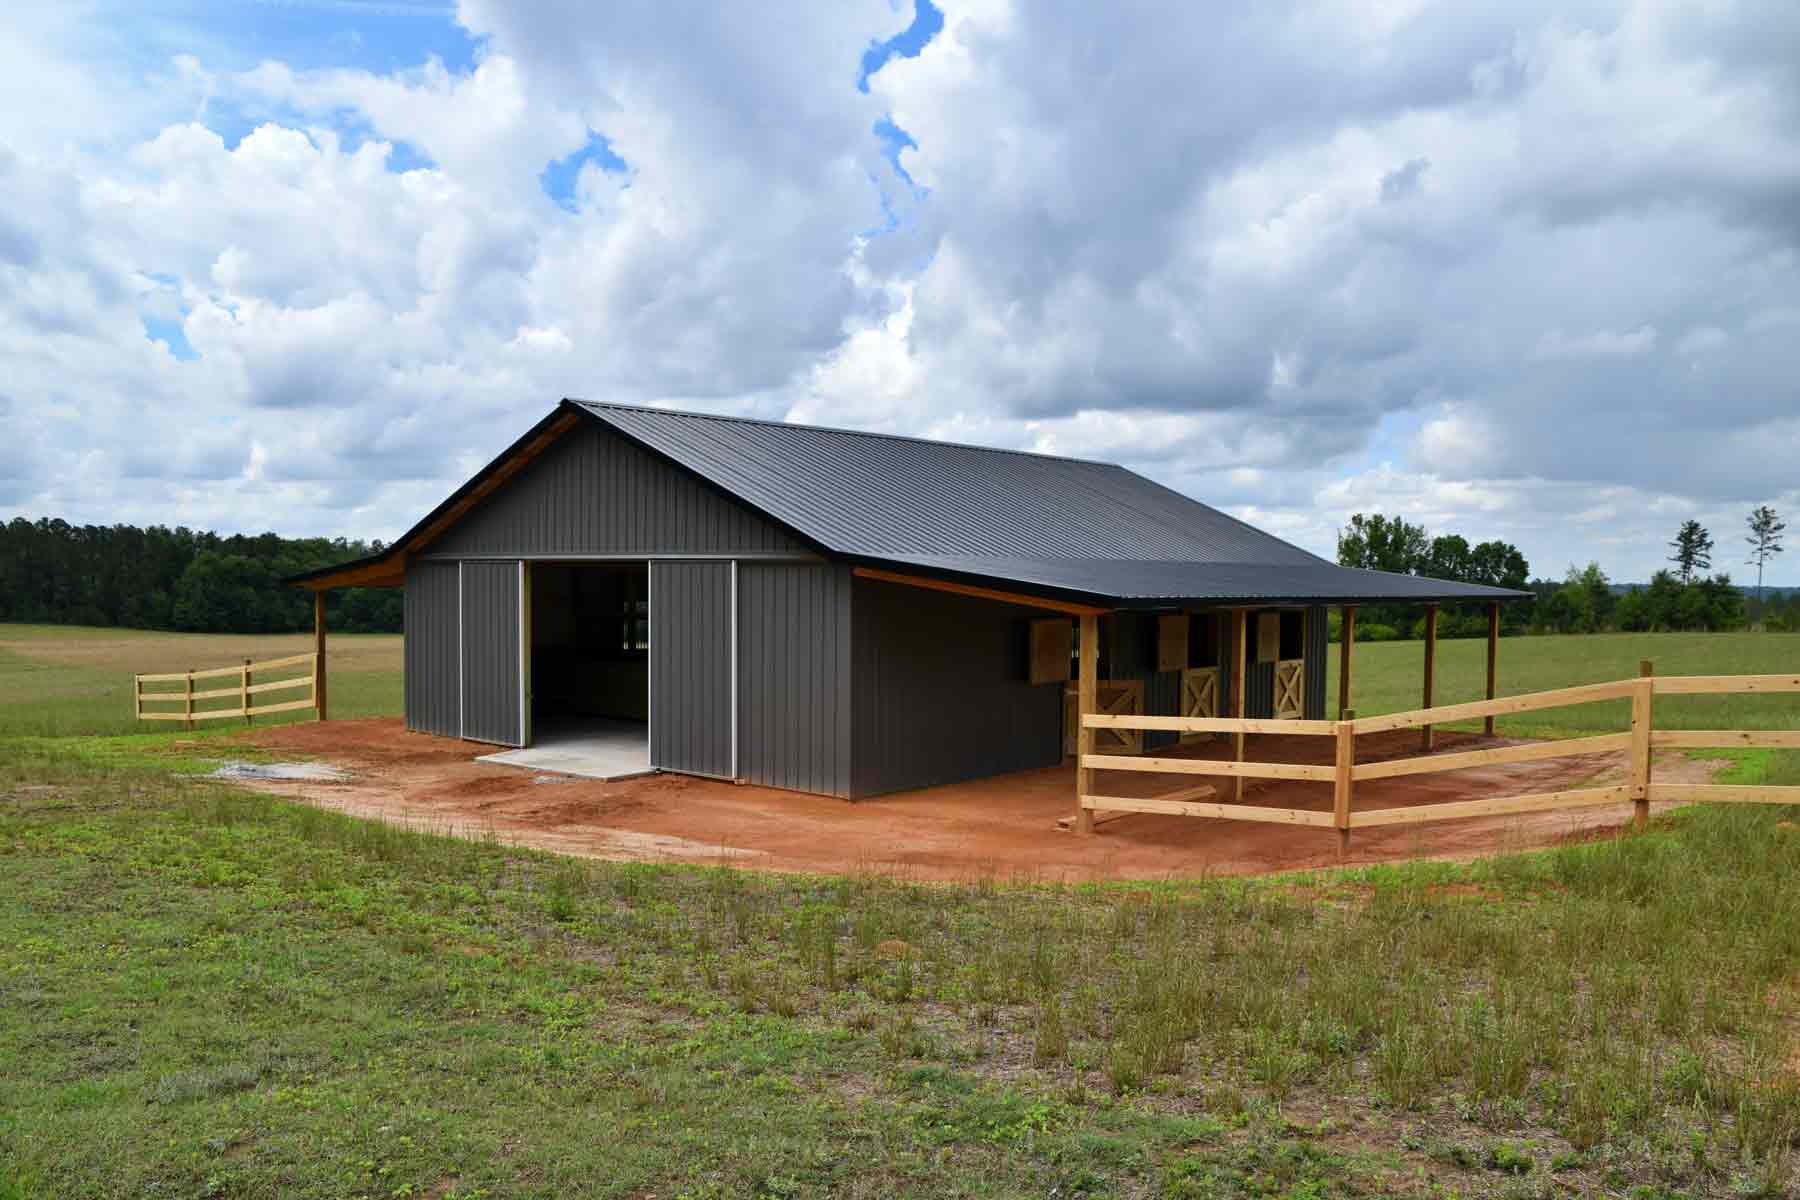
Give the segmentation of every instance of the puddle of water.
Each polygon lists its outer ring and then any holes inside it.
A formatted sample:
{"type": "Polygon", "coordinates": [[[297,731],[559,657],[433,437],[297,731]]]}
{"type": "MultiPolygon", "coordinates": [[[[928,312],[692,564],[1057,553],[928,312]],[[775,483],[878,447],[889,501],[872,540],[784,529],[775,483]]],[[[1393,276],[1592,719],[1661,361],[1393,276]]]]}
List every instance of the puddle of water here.
{"type": "Polygon", "coordinates": [[[348,778],[347,772],[325,763],[307,762],[267,763],[250,763],[233,761],[224,764],[210,774],[215,778],[238,780],[341,781],[348,778]]]}

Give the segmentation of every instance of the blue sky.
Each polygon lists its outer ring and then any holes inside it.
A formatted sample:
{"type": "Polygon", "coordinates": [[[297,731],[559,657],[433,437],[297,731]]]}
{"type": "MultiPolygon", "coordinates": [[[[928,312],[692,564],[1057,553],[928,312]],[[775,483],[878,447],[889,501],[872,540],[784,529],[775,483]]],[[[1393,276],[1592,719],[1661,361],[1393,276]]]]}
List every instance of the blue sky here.
{"type": "MultiPolygon", "coordinates": [[[[1800,34],[1785,0],[1700,9],[1663,0],[1598,0],[1582,6],[1322,4],[1302,23],[1283,9],[802,0],[779,9],[706,3],[360,0],[73,0],[0,14],[0,337],[0,501],[28,514],[391,538],[565,394],[1002,444],[1118,461],[1325,554],[1351,512],[1396,512],[1438,531],[1517,542],[1543,573],[1595,558],[1617,578],[1646,577],[1681,519],[1699,517],[1728,548],[1756,503],[1799,514],[1800,231],[1791,220],[1800,168],[1800,34]],[[145,409],[182,413],[180,438],[140,420],[145,409]],[[391,146],[384,164],[353,152],[372,140],[391,146]]],[[[1776,562],[1771,582],[1800,583],[1800,547],[1776,562]]]]}

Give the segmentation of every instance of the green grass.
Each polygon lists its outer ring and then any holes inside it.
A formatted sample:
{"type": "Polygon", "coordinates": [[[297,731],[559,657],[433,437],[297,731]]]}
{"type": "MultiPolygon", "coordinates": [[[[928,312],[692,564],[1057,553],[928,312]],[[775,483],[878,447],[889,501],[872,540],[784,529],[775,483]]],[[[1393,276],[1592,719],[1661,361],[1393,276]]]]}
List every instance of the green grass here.
{"type": "Polygon", "coordinates": [[[1693,810],[1658,822],[1647,835],[1472,865],[1422,864],[1299,878],[1095,888],[939,887],[870,878],[802,879],[718,869],[592,863],[403,831],[128,765],[101,765],[49,740],[0,746],[0,1196],[1249,1196],[1780,1195],[1792,1185],[1800,1085],[1792,1064],[1800,1005],[1800,834],[1771,809],[1693,810]]]}
{"type": "MultiPolygon", "coordinates": [[[[311,635],[210,635],[77,627],[0,624],[0,736],[30,735],[55,737],[128,734],[151,729],[151,724],[133,719],[132,676],[234,665],[248,658],[262,661],[312,650],[311,635]]],[[[331,713],[340,719],[401,713],[401,638],[396,635],[334,635],[328,641],[329,701],[331,713]]],[[[243,728],[242,721],[224,720],[197,723],[195,733],[214,737],[243,728]]],[[[259,718],[268,723],[310,718],[308,711],[259,718]]],[[[272,693],[268,702],[294,698],[305,693],[272,693]]],[[[201,686],[225,686],[229,680],[201,686]]]]}
{"type": "MultiPolygon", "coordinates": [[[[1422,863],[1298,877],[1102,887],[929,886],[872,878],[793,878],[732,870],[596,863],[401,830],[245,793],[193,776],[222,747],[214,735],[131,731],[128,674],[293,652],[267,640],[0,628],[0,1171],[0,1200],[73,1196],[1151,1196],[1166,1197],[1779,1196],[1793,1191],[1800,1130],[1800,832],[1791,809],[1693,808],[1656,820],[1647,834],[1465,865],[1422,863]]],[[[1800,638],[1731,636],[1507,640],[1500,649],[1509,692],[1630,675],[1646,655],[1665,673],[1797,670],[1800,638]]],[[[397,709],[397,639],[342,639],[334,711],[397,709]]],[[[1416,706],[1417,644],[1359,647],[1359,709],[1416,706]]],[[[1792,726],[1796,701],[1754,697],[1732,716],[1659,706],[1659,722],[1792,726]]],[[[1445,642],[1440,696],[1453,701],[1480,693],[1481,644],[1445,642]]],[[[1800,783],[1794,754],[1734,752],[1725,780],[1800,783]]]]}
{"type": "MultiPolygon", "coordinates": [[[[1800,633],[1727,633],[1723,634],[1617,634],[1504,638],[1498,646],[1499,692],[1508,695],[1636,677],[1640,660],[1651,659],[1659,675],[1800,673],[1800,633]]],[[[1422,642],[1359,643],[1354,650],[1352,696],[1360,716],[1420,708],[1423,661],[1422,642]]],[[[1659,728],[1800,728],[1800,698],[1792,694],[1752,694],[1731,696],[1664,696],[1656,701],[1655,722],[1659,728]]],[[[1516,736],[1551,737],[1622,731],[1629,726],[1629,701],[1612,701],[1500,718],[1499,732],[1516,736]]],[[[1449,704],[1481,699],[1485,694],[1486,642],[1482,638],[1440,641],[1434,703],[1449,704]]],[[[1338,686],[1338,648],[1334,644],[1328,666],[1327,713],[1336,713],[1338,686]]],[[[1449,727],[1476,728],[1479,722],[1449,727]]]]}

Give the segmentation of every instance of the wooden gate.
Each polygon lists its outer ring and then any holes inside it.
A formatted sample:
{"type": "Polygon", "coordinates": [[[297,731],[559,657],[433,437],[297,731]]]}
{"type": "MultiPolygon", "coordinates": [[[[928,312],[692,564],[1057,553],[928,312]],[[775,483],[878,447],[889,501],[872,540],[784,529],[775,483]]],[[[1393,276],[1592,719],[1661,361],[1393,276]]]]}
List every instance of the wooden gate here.
{"type": "MultiPolygon", "coordinates": [[[[1118,716],[1143,716],[1144,684],[1142,680],[1098,680],[1097,685],[1097,709],[1099,713],[1118,716]]],[[[1142,752],[1142,729],[1096,729],[1095,748],[1097,753],[1138,754],[1142,752]]]]}
{"type": "Polygon", "coordinates": [[[1301,719],[1304,713],[1304,659],[1291,659],[1277,661],[1274,678],[1274,695],[1273,716],[1277,719],[1301,719]]]}
{"type": "Polygon", "coordinates": [[[1181,688],[1180,715],[1184,717],[1201,717],[1208,718],[1218,716],[1219,671],[1215,668],[1189,668],[1182,671],[1181,688]]]}

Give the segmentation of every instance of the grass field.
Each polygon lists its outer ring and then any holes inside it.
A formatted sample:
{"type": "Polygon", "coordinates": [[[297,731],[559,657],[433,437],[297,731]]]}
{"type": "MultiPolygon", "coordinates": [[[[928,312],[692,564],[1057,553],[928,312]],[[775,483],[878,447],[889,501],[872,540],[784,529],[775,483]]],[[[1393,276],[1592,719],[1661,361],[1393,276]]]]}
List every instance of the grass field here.
{"type": "MultiPolygon", "coordinates": [[[[1692,809],[1658,819],[1647,834],[1464,865],[1425,863],[1305,877],[1104,887],[936,886],[870,878],[803,879],[721,869],[593,863],[413,833],[227,789],[179,771],[224,747],[186,735],[74,736],[88,707],[96,735],[122,729],[101,688],[109,672],[166,669],[201,645],[196,639],[0,630],[10,670],[0,682],[0,1200],[73,1196],[660,1197],[993,1196],[1321,1197],[1778,1196],[1793,1194],[1800,1122],[1800,831],[1788,809],[1692,809]],[[46,727],[18,675],[72,662],[96,691],[65,690],[62,720],[46,727]]],[[[1507,691],[1627,675],[1646,654],[1666,673],[1792,670],[1796,639],[1518,639],[1501,645],[1507,691]]],[[[1414,706],[1418,645],[1374,644],[1359,659],[1360,710],[1414,706]]],[[[371,642],[366,695],[396,707],[395,641],[371,642]]],[[[1480,657],[1445,643],[1444,699],[1479,693],[1480,657]]],[[[1744,714],[1771,725],[1798,723],[1800,700],[1744,714]]],[[[222,661],[279,651],[222,638],[222,661]]],[[[1741,761],[1742,778],[1784,769],[1765,755],[1741,761]]]]}
{"type": "MultiPolygon", "coordinates": [[[[1800,673],[1800,633],[1732,633],[1728,634],[1615,634],[1506,638],[1498,646],[1499,692],[1506,695],[1635,677],[1641,660],[1652,659],[1656,673],[1668,675],[1800,673]]],[[[1420,708],[1423,661],[1422,642],[1359,643],[1354,650],[1352,698],[1360,716],[1420,708]]],[[[1790,695],[1752,695],[1659,697],[1654,717],[1658,728],[1800,728],[1800,700],[1790,695]]],[[[1552,737],[1623,731],[1629,724],[1629,701],[1613,701],[1502,718],[1500,732],[1523,736],[1552,737]]],[[[1435,704],[1449,704],[1481,699],[1485,691],[1486,642],[1482,639],[1458,639],[1439,641],[1435,704]]],[[[1338,647],[1333,644],[1328,672],[1327,714],[1336,713],[1338,686],[1338,647]]]]}
{"type": "MultiPolygon", "coordinates": [[[[311,651],[311,635],[272,636],[187,634],[61,626],[0,624],[0,735],[81,736],[143,732],[152,725],[133,721],[132,676],[235,665],[247,658],[266,660],[311,651]]],[[[397,635],[332,635],[328,641],[329,697],[331,715],[345,718],[397,714],[401,711],[401,638],[397,635]]],[[[215,735],[242,726],[240,721],[199,722],[198,729],[215,735]]],[[[304,719],[311,714],[300,713],[261,718],[266,721],[304,719]]]]}

